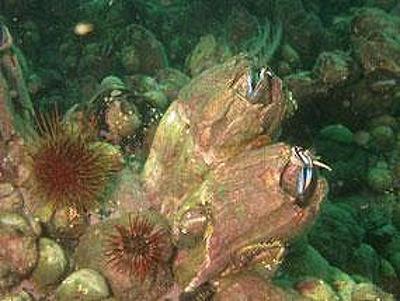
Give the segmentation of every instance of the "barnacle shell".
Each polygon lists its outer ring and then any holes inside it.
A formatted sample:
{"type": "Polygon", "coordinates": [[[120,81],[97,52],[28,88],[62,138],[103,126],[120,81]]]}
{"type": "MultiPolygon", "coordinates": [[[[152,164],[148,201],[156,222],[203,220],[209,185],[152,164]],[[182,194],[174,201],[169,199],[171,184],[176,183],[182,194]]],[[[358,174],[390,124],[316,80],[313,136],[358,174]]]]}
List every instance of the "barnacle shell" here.
{"type": "Polygon", "coordinates": [[[239,55],[226,63],[207,70],[182,89],[176,101],[172,103],[162,119],[155,135],[150,153],[144,169],[145,186],[154,207],[159,208],[168,215],[178,210],[182,203],[184,195],[198,187],[204,181],[204,177],[212,167],[237,155],[254,145],[260,147],[270,142],[275,138],[285,114],[287,101],[282,90],[282,82],[276,77],[269,83],[271,88],[258,96],[259,102],[253,103],[247,98],[248,86],[248,77],[251,72],[252,66],[251,61],[245,56],[239,55]]]}
{"type": "Polygon", "coordinates": [[[269,74],[258,87],[256,98],[249,94],[249,77],[253,65],[246,56],[240,55],[223,64],[205,71],[182,89],[176,101],[172,103],[160,122],[143,173],[145,194],[150,203],[173,221],[174,233],[185,231],[201,238],[194,245],[182,247],[182,236],[178,234],[179,262],[177,269],[181,285],[188,291],[193,290],[207,282],[212,282],[223,274],[266,260],[265,264],[273,265],[276,256],[270,255],[266,249],[256,247],[275,238],[283,244],[302,230],[314,219],[326,191],[326,182],[316,178],[315,189],[303,196],[306,205],[301,206],[289,183],[298,177],[298,173],[292,165],[292,151],[290,146],[282,143],[273,144],[285,115],[289,100],[283,89],[281,80],[269,74]],[[193,250],[206,250],[198,253],[195,263],[185,258],[184,253],[190,254],[193,250]],[[197,219],[200,223],[191,223],[191,214],[197,219]],[[207,214],[200,212],[199,207],[207,214]]]}

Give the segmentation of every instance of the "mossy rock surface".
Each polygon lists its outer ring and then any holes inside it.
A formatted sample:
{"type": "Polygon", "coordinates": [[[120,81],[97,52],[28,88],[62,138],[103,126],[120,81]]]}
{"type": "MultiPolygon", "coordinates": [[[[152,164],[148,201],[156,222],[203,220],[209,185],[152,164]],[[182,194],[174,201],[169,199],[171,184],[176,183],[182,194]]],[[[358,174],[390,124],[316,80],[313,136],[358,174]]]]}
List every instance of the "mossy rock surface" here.
{"type": "Polygon", "coordinates": [[[353,134],[351,130],[344,126],[340,124],[333,124],[335,125],[330,125],[324,128],[320,131],[320,137],[326,139],[345,144],[351,144],[353,141],[353,134]]]}
{"type": "Polygon", "coordinates": [[[67,269],[68,265],[68,260],[62,248],[54,241],[50,239],[46,238],[41,238],[39,241],[39,260],[37,265],[33,273],[33,278],[38,286],[42,287],[54,284],[61,280],[67,269]]]}
{"type": "Polygon", "coordinates": [[[81,300],[82,301],[101,301],[110,296],[110,291],[105,279],[100,273],[94,270],[90,269],[80,269],[67,277],[61,284],[58,288],[56,292],[57,300],[60,301],[81,300]]]}
{"type": "Polygon", "coordinates": [[[27,292],[23,291],[22,291],[18,293],[9,294],[4,297],[0,299],[0,301],[34,301],[34,300],[27,292]]]}
{"type": "Polygon", "coordinates": [[[0,292],[5,292],[7,288],[15,286],[25,277],[29,275],[36,265],[38,261],[37,236],[29,221],[23,216],[13,213],[1,213],[0,218],[0,292]]]}

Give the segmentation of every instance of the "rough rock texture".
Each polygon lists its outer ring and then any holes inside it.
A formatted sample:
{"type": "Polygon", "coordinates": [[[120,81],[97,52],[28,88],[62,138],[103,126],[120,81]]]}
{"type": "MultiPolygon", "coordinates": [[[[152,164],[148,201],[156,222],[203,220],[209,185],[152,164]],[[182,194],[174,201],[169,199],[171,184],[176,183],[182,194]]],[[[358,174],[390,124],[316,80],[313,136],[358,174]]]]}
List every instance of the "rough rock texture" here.
{"type": "Polygon", "coordinates": [[[18,284],[24,278],[30,274],[35,267],[38,261],[38,257],[37,236],[27,219],[19,215],[11,213],[1,213],[0,218],[0,245],[2,246],[0,250],[0,292],[4,292],[7,289],[18,284]]]}
{"type": "Polygon", "coordinates": [[[58,301],[67,301],[77,299],[83,301],[99,301],[104,300],[110,295],[110,291],[105,279],[101,274],[94,270],[88,269],[80,269],[67,277],[57,289],[56,294],[58,301]]]}
{"type": "Polygon", "coordinates": [[[400,42],[399,38],[400,32],[400,19],[391,16],[383,11],[376,9],[360,9],[353,19],[351,28],[352,32],[352,40],[354,44],[354,48],[366,74],[378,71],[400,75],[400,42]]]}

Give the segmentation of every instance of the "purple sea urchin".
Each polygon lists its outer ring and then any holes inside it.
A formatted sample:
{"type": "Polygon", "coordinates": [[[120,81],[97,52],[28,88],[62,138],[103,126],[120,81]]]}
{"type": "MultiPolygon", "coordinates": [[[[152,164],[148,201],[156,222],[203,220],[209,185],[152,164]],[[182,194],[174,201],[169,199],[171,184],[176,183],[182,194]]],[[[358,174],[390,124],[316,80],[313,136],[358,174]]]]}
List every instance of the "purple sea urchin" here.
{"type": "Polygon", "coordinates": [[[164,262],[164,249],[168,242],[167,230],[161,227],[154,225],[146,218],[138,216],[130,216],[128,228],[121,225],[115,225],[115,232],[110,235],[105,254],[107,258],[107,263],[119,272],[127,274],[130,276],[134,275],[142,281],[158,270],[164,262]]]}
{"type": "Polygon", "coordinates": [[[48,120],[43,120],[38,134],[33,136],[28,144],[27,148],[30,159],[29,166],[31,173],[31,178],[30,187],[33,193],[41,200],[55,208],[60,208],[66,206],[72,207],[81,210],[86,210],[92,208],[95,204],[99,195],[104,189],[110,176],[117,170],[115,154],[111,154],[107,147],[101,143],[94,143],[89,135],[58,120],[57,116],[53,116],[55,117],[48,120]]]}

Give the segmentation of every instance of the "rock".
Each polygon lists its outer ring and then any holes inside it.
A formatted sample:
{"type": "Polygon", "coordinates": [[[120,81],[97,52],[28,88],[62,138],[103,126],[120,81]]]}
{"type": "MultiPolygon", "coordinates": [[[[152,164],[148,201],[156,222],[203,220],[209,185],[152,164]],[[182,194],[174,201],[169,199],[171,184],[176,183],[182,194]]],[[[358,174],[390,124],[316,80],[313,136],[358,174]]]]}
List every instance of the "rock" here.
{"type": "Polygon", "coordinates": [[[386,291],[395,295],[396,296],[398,296],[400,292],[399,287],[400,282],[396,272],[394,268],[391,263],[387,260],[382,258],[381,260],[380,277],[379,282],[376,283],[379,287],[386,291]]]}
{"type": "Polygon", "coordinates": [[[117,183],[116,188],[109,197],[108,202],[109,203],[108,208],[111,212],[110,218],[120,217],[127,212],[138,212],[150,208],[150,204],[143,196],[143,188],[141,187],[139,171],[137,170],[131,170],[134,168],[125,167],[118,175],[116,178],[117,183]]]}
{"type": "Polygon", "coordinates": [[[259,31],[259,24],[257,18],[249,13],[244,7],[239,6],[234,6],[228,18],[227,23],[225,27],[227,39],[229,41],[229,45],[233,46],[236,49],[240,49],[247,41],[253,37],[255,32],[259,31]]]}
{"type": "Polygon", "coordinates": [[[384,76],[380,79],[376,80],[372,79],[370,82],[369,90],[373,93],[377,95],[383,95],[382,99],[386,99],[390,96],[394,98],[392,103],[396,104],[396,99],[398,83],[396,79],[389,75],[385,76],[384,76]]]}
{"type": "Polygon", "coordinates": [[[141,116],[138,111],[135,105],[126,101],[115,100],[109,103],[105,111],[105,124],[107,125],[109,133],[109,139],[114,143],[120,143],[122,139],[131,137],[135,135],[138,131],[142,124],[141,116]]]}
{"type": "Polygon", "coordinates": [[[366,131],[361,130],[354,133],[353,138],[354,143],[362,147],[367,147],[371,139],[371,137],[370,133],[366,131]]]}
{"type": "Polygon", "coordinates": [[[21,212],[23,205],[24,201],[20,191],[19,190],[14,188],[14,186],[10,183],[0,183],[0,211],[3,212],[14,212],[16,213],[21,212]]]}
{"type": "Polygon", "coordinates": [[[111,75],[102,79],[101,83],[100,84],[100,90],[103,91],[123,90],[127,89],[125,84],[120,78],[116,76],[111,75]]]}
{"type": "MultiPolygon", "coordinates": [[[[273,19],[267,17],[259,24],[257,18],[245,12],[245,8],[239,8],[242,14],[238,16],[241,20],[233,26],[238,34],[242,36],[243,39],[238,39],[240,44],[236,45],[231,43],[232,47],[236,53],[245,53],[252,58],[256,66],[259,67],[264,66],[271,62],[274,56],[281,45],[283,33],[282,22],[274,22],[273,19]],[[251,32],[244,33],[251,28],[248,27],[254,27],[255,29],[251,32]],[[236,28],[243,25],[244,25],[241,31],[236,28]],[[247,23],[248,26],[239,23],[242,22],[247,23]]],[[[229,38],[229,31],[228,33],[228,40],[229,38]]],[[[228,21],[232,21],[232,19],[228,21]]]]}
{"type": "Polygon", "coordinates": [[[338,142],[339,143],[347,144],[351,144],[352,143],[354,138],[353,134],[350,129],[340,124],[334,124],[336,125],[331,125],[323,128],[320,132],[320,137],[326,139],[327,139],[338,142]]]}
{"type": "Polygon", "coordinates": [[[368,8],[363,8],[356,11],[353,18],[351,26],[352,40],[356,55],[362,66],[365,74],[369,74],[373,72],[383,72],[400,75],[400,43],[397,37],[400,35],[400,19],[378,9],[368,8]]]}
{"type": "Polygon", "coordinates": [[[285,34],[285,39],[299,54],[303,62],[306,66],[312,64],[315,58],[327,44],[327,32],[318,15],[313,11],[306,8],[302,1],[285,0],[280,2],[275,13],[281,16],[285,34]],[[296,22],[296,20],[301,20],[301,24],[296,22]]]}
{"type": "MultiPolygon", "coordinates": [[[[74,88],[77,89],[82,93],[82,99],[89,99],[95,94],[99,87],[99,83],[97,78],[93,75],[88,74],[79,78],[79,87],[74,88]]],[[[71,87],[71,89],[75,89],[73,88],[75,87],[71,87]]]]}
{"type": "Polygon", "coordinates": [[[2,54],[0,59],[2,67],[1,70],[1,85],[3,88],[0,94],[0,101],[2,106],[1,115],[1,132],[3,141],[11,140],[11,130],[25,138],[33,126],[33,119],[34,111],[27,87],[23,77],[28,73],[27,64],[25,57],[16,45],[8,29],[2,21],[1,30],[2,42],[0,46],[2,54]]]}
{"type": "Polygon", "coordinates": [[[381,260],[381,272],[384,277],[395,278],[396,278],[396,272],[394,268],[391,263],[387,260],[383,258],[381,260]]]}
{"type": "Polygon", "coordinates": [[[128,74],[134,74],[138,72],[139,69],[140,71],[140,66],[141,62],[140,53],[138,53],[138,50],[131,46],[127,46],[121,50],[120,58],[120,62],[123,67],[128,74]]]}
{"type": "Polygon", "coordinates": [[[81,300],[82,301],[104,301],[104,299],[110,296],[110,291],[105,279],[100,273],[94,270],[90,269],[79,269],[70,275],[62,281],[61,285],[57,288],[56,292],[57,300],[60,301],[81,300]]]}
{"type": "Polygon", "coordinates": [[[369,283],[360,283],[356,285],[355,286],[355,287],[352,294],[352,301],[375,301],[379,300],[384,301],[393,301],[396,299],[392,295],[384,292],[379,288],[373,284],[369,283]]]}
{"type": "Polygon", "coordinates": [[[369,128],[372,129],[373,129],[380,126],[390,127],[392,130],[396,130],[398,127],[398,122],[395,117],[391,116],[392,115],[384,114],[386,115],[381,115],[377,117],[372,118],[368,123],[369,128]]]}
{"type": "Polygon", "coordinates": [[[299,64],[300,62],[300,57],[296,50],[290,45],[290,44],[286,43],[282,45],[281,50],[281,55],[284,61],[288,63],[291,66],[295,66],[299,64]]]}
{"type": "Polygon", "coordinates": [[[376,7],[384,10],[389,12],[396,7],[396,3],[398,6],[398,1],[394,0],[367,0],[366,2],[366,6],[376,7]]]}
{"type": "Polygon", "coordinates": [[[186,63],[186,67],[189,71],[190,75],[193,77],[200,74],[203,71],[218,64],[222,63],[232,56],[230,49],[225,45],[217,40],[213,35],[209,34],[200,38],[200,40],[193,51],[187,59],[186,63]]]}
{"type": "Polygon", "coordinates": [[[395,270],[397,274],[400,274],[400,249],[398,252],[394,252],[390,254],[388,258],[389,260],[389,261],[395,270]]]}
{"type": "Polygon", "coordinates": [[[40,92],[45,88],[45,86],[42,79],[39,75],[35,74],[31,74],[27,80],[28,86],[29,91],[31,95],[36,95],[40,92]]]}
{"type": "MultiPolygon", "coordinates": [[[[395,202],[392,206],[392,214],[393,212],[392,221],[393,225],[397,228],[395,229],[400,229],[400,204],[397,203],[399,202],[395,202]]],[[[399,176],[398,180],[399,178],[400,180],[400,173],[395,173],[396,177],[399,176]]]]}
{"type": "Polygon", "coordinates": [[[390,190],[393,186],[393,178],[392,174],[390,170],[384,167],[381,167],[377,166],[379,167],[374,167],[369,169],[367,175],[367,182],[370,188],[377,192],[382,192],[390,190]]]}
{"type": "Polygon", "coordinates": [[[311,277],[321,279],[328,279],[332,273],[332,268],[327,260],[314,248],[308,244],[304,246],[298,247],[296,244],[291,247],[291,253],[287,257],[283,265],[283,269],[287,275],[294,279],[301,279],[307,277],[311,277]]]}
{"type": "Polygon", "coordinates": [[[41,238],[39,241],[39,260],[37,265],[32,274],[34,280],[36,284],[40,287],[44,287],[50,285],[55,284],[60,281],[62,277],[65,273],[68,267],[68,260],[63,250],[57,243],[50,239],[46,238],[41,238]]]}
{"type": "Polygon", "coordinates": [[[157,108],[163,112],[166,110],[169,104],[169,101],[166,95],[160,90],[156,90],[152,91],[149,91],[144,93],[143,96],[147,101],[150,104],[154,107],[157,108]]]}
{"type": "Polygon", "coordinates": [[[356,283],[355,282],[350,276],[339,269],[334,267],[332,267],[332,273],[330,282],[332,287],[335,291],[342,301],[352,301],[351,297],[352,293],[353,290],[356,283]]]}
{"type": "Polygon", "coordinates": [[[55,210],[48,225],[48,230],[52,237],[56,237],[60,239],[78,239],[85,231],[89,223],[87,215],[77,212],[70,208],[60,208],[55,210]]]}
{"type": "Polygon", "coordinates": [[[384,151],[390,149],[393,145],[395,140],[395,136],[393,131],[391,127],[382,125],[383,126],[378,126],[372,129],[371,132],[372,142],[371,140],[372,145],[378,149],[379,150],[384,151]]]}
{"type": "MultiPolygon", "coordinates": [[[[362,122],[366,122],[367,119],[393,112],[396,104],[396,98],[393,91],[377,92],[373,91],[372,87],[375,85],[380,85],[380,82],[373,79],[363,78],[355,82],[344,89],[345,93],[338,93],[338,101],[345,99],[348,100],[352,113],[354,123],[355,112],[357,114],[362,122]]],[[[385,75],[376,75],[380,77],[385,75]]],[[[392,76],[388,76],[389,80],[392,76]]],[[[349,119],[350,123],[353,120],[349,119]]]]}
{"type": "Polygon", "coordinates": [[[364,229],[360,226],[355,213],[350,207],[327,203],[322,209],[321,213],[309,235],[310,244],[318,250],[322,255],[326,259],[333,265],[339,267],[346,267],[356,249],[359,248],[364,237],[364,229]]]}
{"type": "Polygon", "coordinates": [[[381,279],[379,280],[383,280],[387,279],[392,281],[393,282],[397,279],[397,275],[395,270],[391,263],[387,260],[383,258],[381,258],[380,267],[380,271],[381,279]]]}
{"type": "Polygon", "coordinates": [[[2,198],[2,199],[7,196],[11,195],[15,190],[12,184],[7,182],[3,182],[5,183],[0,183],[0,198],[2,198]]]}
{"type": "MultiPolygon", "coordinates": [[[[26,166],[27,160],[28,162],[24,141],[20,136],[15,135],[6,139],[9,139],[6,144],[4,140],[0,142],[0,182],[5,184],[7,183],[11,184],[15,188],[20,187],[25,184],[28,179],[30,175],[30,170],[26,166]]],[[[6,190],[2,192],[9,195],[11,187],[8,185],[2,187],[6,190]]],[[[5,120],[5,116],[1,117],[5,120]]],[[[0,96],[0,102],[1,100],[1,94],[0,96]]],[[[2,126],[7,126],[3,124],[2,126]]]]}
{"type": "Polygon", "coordinates": [[[317,78],[324,84],[328,86],[333,87],[342,84],[348,80],[352,75],[352,63],[353,65],[352,59],[349,54],[342,51],[335,51],[333,52],[322,52],[319,56],[313,68],[313,71],[317,78]]]}
{"type": "Polygon", "coordinates": [[[181,88],[187,84],[191,80],[187,75],[176,69],[169,68],[159,70],[155,76],[155,78],[158,82],[159,88],[168,98],[169,104],[176,99],[181,88]]]}
{"type": "Polygon", "coordinates": [[[303,296],[311,300],[319,301],[323,301],[327,300],[331,301],[340,300],[339,298],[330,286],[324,281],[320,279],[307,279],[309,280],[304,280],[297,283],[295,287],[298,292],[303,296]]]}
{"type": "Polygon", "coordinates": [[[192,244],[186,243],[181,239],[179,243],[184,245],[178,245],[178,251],[174,263],[173,270],[175,279],[179,286],[183,288],[187,286],[196,274],[201,264],[206,253],[205,244],[203,243],[196,244],[192,242],[192,244]]]}
{"type": "MultiPolygon", "coordinates": [[[[173,96],[177,91],[173,91],[175,84],[180,84],[172,82],[168,82],[169,80],[173,81],[173,78],[168,79],[168,78],[162,79],[166,81],[162,85],[154,78],[149,76],[141,75],[135,75],[126,77],[126,78],[131,90],[133,90],[135,95],[135,103],[144,110],[144,104],[159,112],[164,112],[167,108],[172,100],[163,92],[165,91],[173,96]]],[[[151,115],[151,112],[144,112],[145,115],[149,116],[151,115]]],[[[160,76],[163,76],[161,72],[159,72],[160,76]]],[[[161,69],[165,71],[167,69],[161,69]]],[[[165,76],[169,76],[166,73],[165,76]]],[[[146,116],[144,117],[146,120],[146,116]]]]}
{"type": "Polygon", "coordinates": [[[136,74],[136,73],[153,75],[159,70],[167,67],[168,63],[164,48],[160,41],[158,41],[154,34],[147,29],[137,24],[131,24],[124,29],[117,39],[117,43],[122,46],[121,50],[118,54],[119,60],[121,64],[125,69],[128,74],[136,74]]]}
{"type": "Polygon", "coordinates": [[[288,87],[293,94],[295,99],[300,99],[306,101],[314,95],[320,93],[326,93],[326,86],[320,85],[318,79],[314,77],[312,73],[307,71],[303,71],[305,72],[300,72],[291,74],[283,78],[286,83],[287,83],[288,87]]]}
{"type": "Polygon", "coordinates": [[[40,27],[35,22],[31,21],[27,21],[22,24],[21,25],[21,29],[23,33],[20,37],[21,41],[20,42],[22,46],[23,44],[24,51],[28,52],[30,56],[35,56],[39,55],[38,50],[40,50],[41,42],[41,35],[40,37],[41,32],[40,27]]]}
{"type": "Polygon", "coordinates": [[[0,299],[2,301],[34,301],[34,300],[27,292],[23,291],[22,291],[18,293],[8,294],[0,299]]]}
{"type": "MultiPolygon", "coordinates": [[[[157,90],[159,89],[159,84],[155,78],[147,75],[143,75],[137,74],[135,75],[131,75],[126,77],[125,80],[126,81],[128,85],[130,90],[135,91],[137,95],[138,93],[140,95],[150,91],[157,90]]],[[[163,69],[158,73],[162,73],[163,69]]]]}
{"type": "Polygon", "coordinates": [[[280,76],[287,76],[293,73],[292,67],[286,62],[284,61],[282,61],[278,63],[277,70],[277,74],[280,76]]]}
{"type": "Polygon", "coordinates": [[[379,256],[377,253],[370,245],[364,243],[357,249],[356,249],[350,261],[348,270],[355,274],[358,274],[374,282],[378,280],[381,261],[379,256]]]}
{"type": "MultiPolygon", "coordinates": [[[[115,145],[118,144],[121,148],[125,149],[138,143],[137,137],[140,136],[142,125],[142,116],[136,104],[137,91],[131,91],[125,83],[119,78],[112,76],[107,76],[102,82],[99,89],[90,100],[86,108],[83,110],[86,115],[82,117],[78,115],[83,113],[78,110],[75,114],[78,125],[84,129],[88,127],[96,131],[99,138],[104,139],[108,142],[115,145]]],[[[70,119],[74,120],[74,112],[70,112],[70,119]]]]}
{"type": "Polygon", "coordinates": [[[81,54],[77,58],[70,54],[67,58],[68,59],[66,63],[70,66],[72,70],[77,70],[81,72],[89,75],[98,76],[102,77],[112,70],[114,65],[116,61],[115,56],[109,55],[105,55],[105,48],[107,44],[103,41],[92,41],[81,45],[81,54]],[[75,66],[71,66],[71,64],[75,64],[75,66]]]}
{"type": "Polygon", "coordinates": [[[393,195],[387,194],[376,197],[372,197],[369,199],[364,197],[364,204],[360,204],[360,222],[367,234],[364,241],[370,245],[380,254],[382,254],[388,246],[395,240],[398,235],[398,231],[392,223],[395,218],[393,207],[397,202],[397,198],[393,195]]]}
{"type": "Polygon", "coordinates": [[[19,283],[24,278],[28,276],[36,265],[38,260],[37,241],[37,236],[27,219],[20,215],[12,213],[0,213],[0,245],[2,246],[0,249],[0,290],[6,289],[19,283]]]}
{"type": "Polygon", "coordinates": [[[280,300],[301,300],[299,297],[286,292],[282,289],[254,275],[243,273],[235,276],[224,278],[219,281],[218,290],[212,300],[219,301],[248,301],[255,300],[259,301],[280,300]]]}

